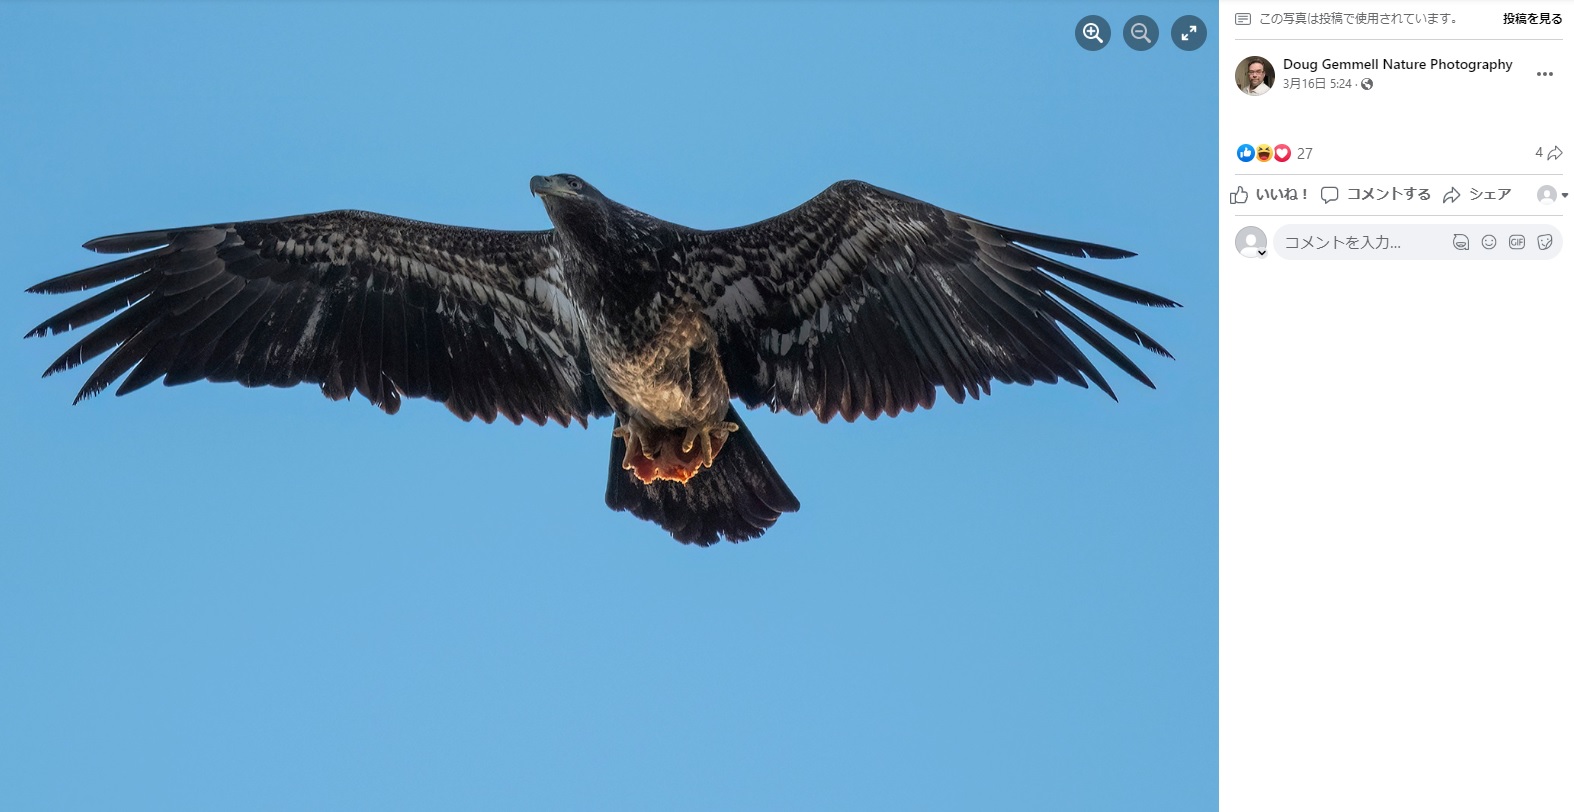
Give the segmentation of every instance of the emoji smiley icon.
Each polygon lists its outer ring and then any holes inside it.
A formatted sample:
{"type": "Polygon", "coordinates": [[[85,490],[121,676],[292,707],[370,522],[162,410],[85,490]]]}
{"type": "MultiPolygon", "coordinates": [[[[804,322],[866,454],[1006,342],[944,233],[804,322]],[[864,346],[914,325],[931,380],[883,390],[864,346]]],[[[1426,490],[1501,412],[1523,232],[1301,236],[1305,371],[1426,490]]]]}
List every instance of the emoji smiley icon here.
{"type": "Polygon", "coordinates": [[[1258,162],[1268,162],[1272,156],[1272,147],[1267,144],[1259,144],[1257,147],[1257,154],[1256,158],[1258,162]]]}

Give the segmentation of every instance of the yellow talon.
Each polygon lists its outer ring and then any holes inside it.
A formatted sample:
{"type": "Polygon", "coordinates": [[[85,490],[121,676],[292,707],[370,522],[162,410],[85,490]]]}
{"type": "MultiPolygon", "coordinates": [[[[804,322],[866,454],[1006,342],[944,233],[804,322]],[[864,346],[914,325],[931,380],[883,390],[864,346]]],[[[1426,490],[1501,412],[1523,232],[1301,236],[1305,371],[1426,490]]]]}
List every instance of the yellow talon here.
{"type": "Polygon", "coordinates": [[[730,434],[738,430],[738,424],[726,421],[705,426],[667,429],[651,426],[641,427],[632,422],[614,429],[614,436],[624,439],[626,446],[622,467],[633,472],[643,482],[649,484],[659,479],[686,482],[701,469],[711,467],[730,434]]]}

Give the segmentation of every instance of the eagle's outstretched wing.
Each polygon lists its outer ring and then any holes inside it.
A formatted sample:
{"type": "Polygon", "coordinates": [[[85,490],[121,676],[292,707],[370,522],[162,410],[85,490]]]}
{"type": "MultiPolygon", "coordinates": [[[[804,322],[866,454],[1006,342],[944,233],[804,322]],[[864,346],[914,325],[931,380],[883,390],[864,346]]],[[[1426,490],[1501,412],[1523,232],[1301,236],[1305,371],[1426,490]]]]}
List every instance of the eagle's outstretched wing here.
{"type": "Polygon", "coordinates": [[[27,336],[62,332],[119,312],[64,353],[44,374],[71,368],[113,349],[87,380],[76,400],[96,394],[129,371],[116,394],[131,392],[162,377],[168,386],[203,379],[275,386],[316,383],[329,398],[342,399],[357,391],[391,414],[406,396],[439,400],[461,418],[578,422],[610,412],[591,373],[580,330],[579,311],[564,294],[561,261],[551,231],[513,232],[450,227],[364,212],[340,211],[284,218],[144,232],[99,238],[84,245],[95,252],[138,254],[43,282],[28,290],[49,293],[78,291],[119,282],[38,325],[27,336]]]}
{"type": "Polygon", "coordinates": [[[1129,258],[1131,252],[995,226],[857,181],[842,181],[791,212],[742,228],[692,233],[688,252],[693,284],[720,336],[722,358],[733,393],[747,404],[800,414],[812,411],[824,422],[839,413],[848,420],[931,407],[938,386],[959,402],[988,392],[990,381],[1093,383],[1114,398],[1112,387],[1064,331],[1070,331],[1144,385],[1154,386],[1145,374],[1085,317],[1155,353],[1170,356],[1155,340],[1067,284],[1143,305],[1174,307],[1169,299],[1071,267],[1041,252],[1097,259],[1129,258]]]}

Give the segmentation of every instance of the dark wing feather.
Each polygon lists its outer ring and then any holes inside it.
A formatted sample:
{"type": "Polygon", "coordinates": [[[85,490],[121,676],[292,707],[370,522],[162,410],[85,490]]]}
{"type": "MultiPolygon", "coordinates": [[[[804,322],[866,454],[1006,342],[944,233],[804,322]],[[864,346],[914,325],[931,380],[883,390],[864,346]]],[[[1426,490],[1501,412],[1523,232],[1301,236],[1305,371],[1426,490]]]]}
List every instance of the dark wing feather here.
{"type": "Polygon", "coordinates": [[[62,293],[119,283],[78,303],[31,330],[28,337],[57,333],[112,316],[63,354],[44,374],[54,374],[109,352],[80,391],[77,400],[96,394],[126,374],[116,394],[125,394],[162,378],[168,386],[202,379],[284,387],[310,381],[335,400],[359,392],[388,413],[396,412],[405,396],[436,399],[462,418],[578,422],[610,412],[591,371],[580,330],[579,311],[566,296],[559,254],[550,231],[510,232],[450,227],[362,212],[338,212],[103,237],[84,246],[99,253],[143,252],[34,285],[31,292],[62,293]]]}
{"type": "Polygon", "coordinates": [[[720,337],[723,362],[734,394],[748,405],[817,415],[823,422],[838,414],[849,420],[930,407],[939,387],[957,401],[987,393],[991,381],[1092,383],[1114,398],[1112,387],[1067,331],[1150,388],[1148,376],[1087,319],[1166,358],[1170,354],[1146,334],[1070,286],[1075,285],[1109,297],[1150,306],[1174,307],[1169,299],[1074,268],[1044,252],[1097,260],[1130,257],[1128,251],[999,227],[857,181],[843,181],[791,212],[747,227],[689,234],[690,281],[720,337]]]}

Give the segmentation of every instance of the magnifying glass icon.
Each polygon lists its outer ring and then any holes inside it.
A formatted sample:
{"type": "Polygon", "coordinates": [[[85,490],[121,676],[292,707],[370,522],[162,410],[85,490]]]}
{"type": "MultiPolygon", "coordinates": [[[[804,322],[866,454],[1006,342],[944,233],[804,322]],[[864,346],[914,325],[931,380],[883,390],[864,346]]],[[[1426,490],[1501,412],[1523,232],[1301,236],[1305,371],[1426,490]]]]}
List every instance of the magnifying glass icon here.
{"type": "MultiPolygon", "coordinates": [[[[1106,47],[1107,39],[1115,29],[1111,27],[1110,23],[1102,17],[1090,14],[1078,19],[1075,26],[1072,30],[1074,40],[1084,51],[1098,51],[1106,47]]],[[[1153,24],[1149,23],[1149,29],[1153,28],[1153,24]]]]}
{"type": "Polygon", "coordinates": [[[1133,39],[1144,41],[1151,45],[1153,44],[1148,35],[1148,29],[1145,23],[1139,22],[1132,25],[1130,29],[1130,33],[1133,39]]]}

